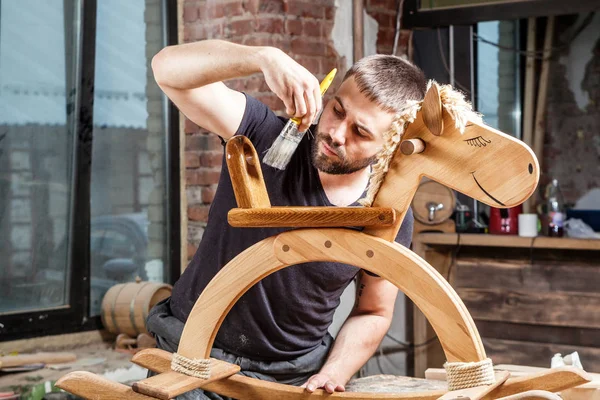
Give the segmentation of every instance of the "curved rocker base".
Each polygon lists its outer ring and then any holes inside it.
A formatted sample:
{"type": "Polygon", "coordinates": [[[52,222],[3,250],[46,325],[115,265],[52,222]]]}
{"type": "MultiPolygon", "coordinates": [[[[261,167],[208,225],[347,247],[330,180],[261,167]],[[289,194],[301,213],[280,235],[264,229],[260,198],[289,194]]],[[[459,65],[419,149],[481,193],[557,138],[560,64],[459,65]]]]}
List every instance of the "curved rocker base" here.
{"type": "MultiPolygon", "coordinates": [[[[542,390],[550,392],[556,392],[584,384],[592,380],[588,374],[574,367],[563,367],[527,376],[507,379],[507,375],[497,375],[497,387],[483,387],[459,390],[451,392],[443,391],[418,392],[401,394],[387,393],[374,393],[340,392],[329,394],[322,390],[317,390],[310,396],[304,389],[292,386],[262,381],[240,375],[233,375],[227,378],[209,383],[201,387],[206,390],[230,397],[252,400],[271,398],[277,398],[281,400],[306,400],[309,395],[311,399],[328,398],[361,399],[367,400],[380,399],[410,399],[415,400],[454,399],[462,395],[474,400],[481,399],[486,400],[499,399],[534,390],[542,390]]],[[[147,349],[138,353],[132,358],[132,362],[156,372],[170,372],[171,353],[158,349],[147,349]]]]}

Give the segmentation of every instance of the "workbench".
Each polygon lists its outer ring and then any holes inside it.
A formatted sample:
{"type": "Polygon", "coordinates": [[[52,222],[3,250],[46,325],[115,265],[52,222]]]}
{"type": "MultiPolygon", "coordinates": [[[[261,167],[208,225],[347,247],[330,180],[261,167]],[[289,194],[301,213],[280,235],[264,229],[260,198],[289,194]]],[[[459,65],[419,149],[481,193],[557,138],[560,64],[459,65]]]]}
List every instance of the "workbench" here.
{"type": "MultiPolygon", "coordinates": [[[[516,364],[543,367],[549,367],[552,356],[556,353],[566,354],[578,351],[584,367],[589,372],[600,372],[600,240],[584,239],[536,237],[532,238],[504,235],[471,234],[421,233],[413,237],[413,251],[426,260],[447,279],[462,299],[473,318],[481,336],[488,356],[497,364],[516,364]]],[[[445,358],[434,331],[419,311],[415,308],[412,313],[413,341],[416,345],[414,353],[414,376],[423,377],[426,368],[441,368],[445,358]]]]}

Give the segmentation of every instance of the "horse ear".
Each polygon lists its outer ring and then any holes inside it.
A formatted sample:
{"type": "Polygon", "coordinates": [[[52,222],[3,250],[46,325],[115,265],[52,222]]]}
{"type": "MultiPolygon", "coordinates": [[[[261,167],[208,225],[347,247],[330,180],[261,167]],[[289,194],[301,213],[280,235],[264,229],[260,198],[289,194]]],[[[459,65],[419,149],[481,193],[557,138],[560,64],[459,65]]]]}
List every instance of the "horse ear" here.
{"type": "Polygon", "coordinates": [[[442,105],[437,83],[432,83],[425,96],[422,106],[422,112],[424,123],[433,135],[440,136],[443,131],[443,126],[442,105]]]}

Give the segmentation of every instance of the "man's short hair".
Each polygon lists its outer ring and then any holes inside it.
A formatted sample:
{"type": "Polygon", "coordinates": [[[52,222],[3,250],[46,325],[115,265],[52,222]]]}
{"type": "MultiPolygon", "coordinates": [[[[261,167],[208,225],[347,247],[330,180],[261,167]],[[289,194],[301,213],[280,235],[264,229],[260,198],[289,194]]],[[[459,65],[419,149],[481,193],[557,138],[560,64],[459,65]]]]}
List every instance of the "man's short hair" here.
{"type": "Polygon", "coordinates": [[[344,80],[354,76],[359,91],[386,111],[396,113],[403,109],[408,101],[422,101],[426,93],[427,83],[423,71],[409,62],[397,56],[391,55],[377,54],[362,58],[353,65],[344,76],[344,80]]]}

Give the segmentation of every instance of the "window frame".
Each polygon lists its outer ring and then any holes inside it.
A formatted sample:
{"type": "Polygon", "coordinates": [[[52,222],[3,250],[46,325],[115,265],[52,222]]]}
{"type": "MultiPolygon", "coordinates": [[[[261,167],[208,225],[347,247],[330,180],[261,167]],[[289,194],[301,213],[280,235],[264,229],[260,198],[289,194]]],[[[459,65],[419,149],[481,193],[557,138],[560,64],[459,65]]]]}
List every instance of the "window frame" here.
{"type": "Polygon", "coordinates": [[[563,0],[508,0],[502,3],[495,3],[469,6],[441,8],[433,10],[419,10],[419,2],[424,0],[405,0],[402,15],[402,28],[406,29],[423,28],[429,28],[437,26],[464,25],[471,25],[481,22],[495,20],[516,20],[529,17],[574,14],[598,10],[600,6],[597,0],[579,0],[575,2],[567,2],[563,0]]]}
{"type": "MultiPolygon", "coordinates": [[[[90,252],[91,200],[91,175],[92,169],[94,77],[96,42],[96,18],[97,0],[76,0],[72,10],[65,10],[66,15],[72,14],[75,26],[78,20],[80,28],[73,37],[73,51],[76,60],[70,64],[73,68],[73,79],[66,84],[76,83],[73,100],[73,121],[69,120],[66,126],[73,141],[72,185],[67,266],[67,284],[68,290],[67,305],[49,309],[18,311],[0,314],[0,342],[35,337],[103,329],[100,316],[89,317],[91,256],[90,252]]],[[[169,283],[174,283],[180,276],[180,226],[180,198],[179,113],[172,103],[165,98],[166,158],[166,179],[168,224],[166,237],[169,283]]],[[[177,4],[168,0],[161,0],[165,43],[169,45],[178,43],[177,26],[177,4]]]]}

